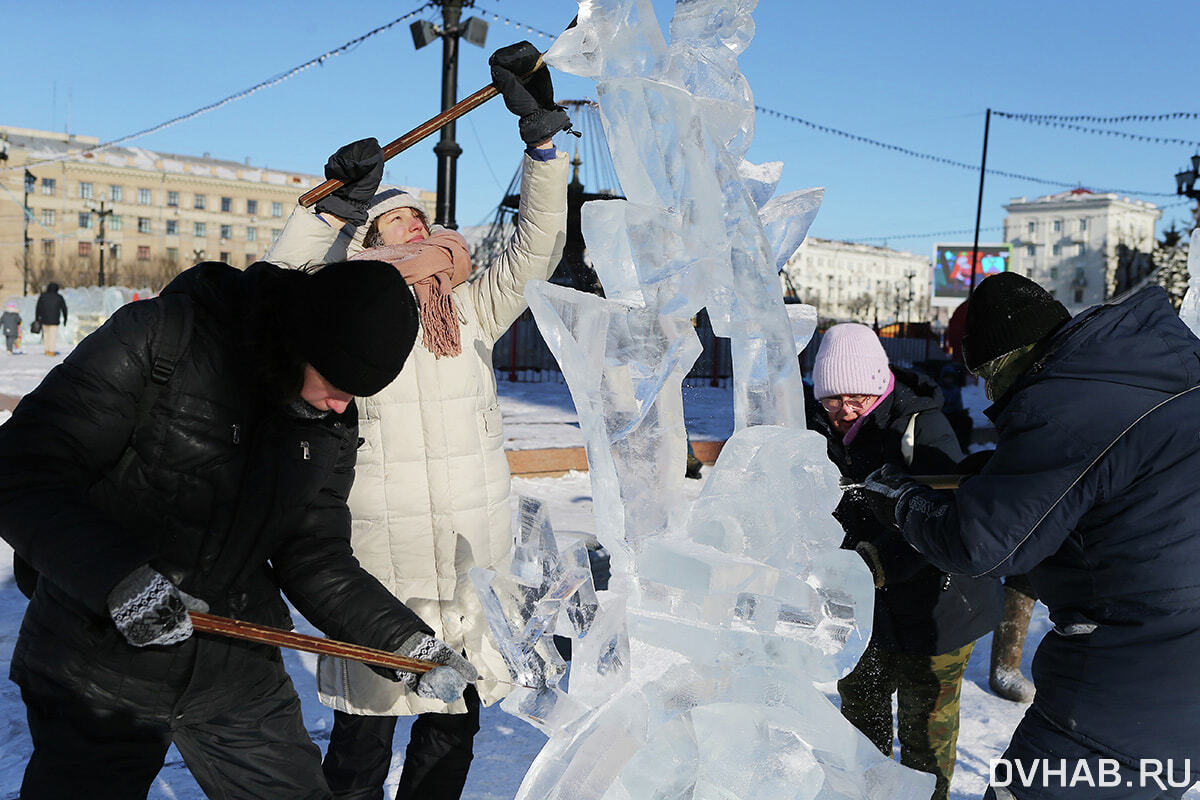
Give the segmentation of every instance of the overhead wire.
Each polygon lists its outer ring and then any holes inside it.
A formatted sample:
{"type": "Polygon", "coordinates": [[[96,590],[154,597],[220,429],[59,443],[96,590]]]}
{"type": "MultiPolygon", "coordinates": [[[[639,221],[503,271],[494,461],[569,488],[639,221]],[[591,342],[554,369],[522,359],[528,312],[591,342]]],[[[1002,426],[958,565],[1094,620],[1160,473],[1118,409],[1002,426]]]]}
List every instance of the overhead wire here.
{"type": "MultiPolygon", "coordinates": [[[[899,153],[912,157],[976,172],[980,171],[979,165],[959,161],[941,156],[924,153],[810,121],[800,117],[756,104],[755,109],[762,113],[796,123],[818,131],[899,153]]],[[[1085,188],[1098,193],[1110,193],[1148,197],[1175,197],[1174,193],[1109,188],[1081,187],[1079,183],[1060,181],[987,168],[986,174],[1009,178],[1062,188],[1085,188]]]]}
{"type": "Polygon", "coordinates": [[[1022,114],[993,110],[991,114],[1010,120],[1043,126],[1074,130],[1082,132],[1160,144],[1179,145],[1200,148],[1200,141],[1169,137],[1153,136],[1109,129],[1093,128],[1065,121],[1029,114],[1022,114]]]}
{"type": "Polygon", "coordinates": [[[404,15],[377,27],[282,73],[214,102],[139,131],[86,148],[80,151],[16,166],[0,168],[0,171],[22,169],[64,161],[116,146],[195,118],[253,94],[263,89],[272,87],[315,65],[323,65],[328,58],[334,57],[416,15],[437,4],[428,2],[420,7],[404,15]]]}

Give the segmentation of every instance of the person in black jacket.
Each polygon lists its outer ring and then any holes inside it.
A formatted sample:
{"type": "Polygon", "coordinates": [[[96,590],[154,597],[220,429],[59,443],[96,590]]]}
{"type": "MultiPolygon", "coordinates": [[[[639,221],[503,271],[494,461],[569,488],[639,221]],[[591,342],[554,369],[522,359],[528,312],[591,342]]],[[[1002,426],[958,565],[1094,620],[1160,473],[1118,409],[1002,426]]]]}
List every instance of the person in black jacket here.
{"type": "Polygon", "coordinates": [[[1176,315],[1164,290],[1155,286],[1073,317],[1048,292],[1026,277],[1006,272],[981,281],[968,307],[963,348],[967,367],[984,379],[998,436],[994,454],[978,475],[965,479],[954,494],[931,491],[889,467],[869,477],[865,484],[878,517],[898,523],[905,539],[943,569],[962,574],[1028,575],[1055,628],[1040,641],[1032,667],[1036,695],[1008,745],[988,798],[1120,800],[1182,797],[1200,765],[1200,559],[1200,434],[1200,341],[1176,315]]]}
{"type": "Polygon", "coordinates": [[[375,393],[399,374],[417,330],[415,302],[400,273],[382,262],[331,265],[312,275],[259,262],[242,272],[223,264],[203,263],[178,276],[157,299],[125,305],[46,376],[0,429],[0,534],[37,575],[12,660],[11,677],[21,688],[34,749],[23,779],[22,797],[145,797],[173,742],[208,796],[324,798],[330,795],[278,648],[193,632],[188,610],[201,610],[278,627],[292,626],[280,589],[304,616],[329,636],[444,664],[422,676],[392,673],[426,696],[454,696],[475,678],[472,666],[430,635],[427,626],[358,565],[351,553],[347,504],[358,440],[354,395],[375,393]]]}
{"type": "MultiPolygon", "coordinates": [[[[902,764],[938,777],[933,798],[945,800],[954,768],[961,683],[975,640],[992,629],[1001,617],[1000,585],[995,579],[973,579],[945,574],[904,542],[895,530],[880,524],[859,492],[848,489],[834,514],[847,533],[841,547],[859,552],[871,571],[876,583],[872,640],[854,670],[838,683],[842,714],[889,757],[893,748],[892,694],[897,694],[898,733],[902,764]]],[[[942,395],[929,377],[891,366],[875,333],[864,325],[848,323],[832,326],[822,338],[813,369],[813,394],[819,406],[810,405],[809,426],[828,438],[828,454],[847,483],[857,484],[882,464],[893,464],[920,474],[951,473],[962,457],[955,434],[942,412],[942,395]]]]}
{"type": "Polygon", "coordinates": [[[67,307],[64,299],[58,292],[60,287],[56,282],[49,282],[46,291],[39,296],[35,309],[35,319],[41,326],[44,351],[46,355],[57,355],[56,346],[57,327],[61,324],[65,324],[67,320],[67,307]]]}

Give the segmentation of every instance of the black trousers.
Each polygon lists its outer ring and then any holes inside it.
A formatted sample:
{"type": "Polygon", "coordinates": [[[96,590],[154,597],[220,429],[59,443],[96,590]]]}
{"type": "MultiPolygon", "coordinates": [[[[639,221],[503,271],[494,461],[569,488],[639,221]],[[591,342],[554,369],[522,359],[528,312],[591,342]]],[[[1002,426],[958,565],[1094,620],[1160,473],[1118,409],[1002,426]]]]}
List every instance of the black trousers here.
{"type": "Polygon", "coordinates": [[[71,695],[42,696],[23,691],[34,750],[26,769],[20,796],[21,800],[56,800],[83,796],[95,800],[145,798],[164,762],[172,741],[207,797],[256,799],[280,797],[322,800],[331,796],[320,769],[320,752],[307,734],[301,712],[301,704],[291,681],[281,669],[277,686],[226,712],[181,727],[91,708],[71,695]]]}
{"type": "MultiPolygon", "coordinates": [[[[463,696],[467,706],[466,714],[427,713],[418,715],[413,722],[400,781],[397,787],[396,800],[457,800],[461,795],[473,756],[473,740],[480,727],[480,700],[474,685],[468,685],[463,696]]],[[[323,766],[325,775],[334,797],[340,800],[383,800],[385,783],[393,754],[392,741],[399,717],[358,715],[335,711],[333,728],[323,766]]]]}

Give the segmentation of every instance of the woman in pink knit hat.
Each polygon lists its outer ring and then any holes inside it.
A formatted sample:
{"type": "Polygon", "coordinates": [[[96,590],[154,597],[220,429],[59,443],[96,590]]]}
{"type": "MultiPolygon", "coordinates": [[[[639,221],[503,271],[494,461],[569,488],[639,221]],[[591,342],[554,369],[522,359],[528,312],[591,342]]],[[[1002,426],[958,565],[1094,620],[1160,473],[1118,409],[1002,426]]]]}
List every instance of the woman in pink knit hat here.
{"type": "MultiPolygon", "coordinates": [[[[1001,590],[998,580],[944,574],[903,541],[897,530],[881,525],[857,491],[847,491],[834,514],[846,532],[842,547],[860,553],[872,573],[876,587],[872,637],[856,668],[838,684],[842,713],[885,754],[892,755],[894,730],[899,734],[902,764],[937,776],[935,800],[945,800],[954,768],[961,680],[976,639],[993,629],[1001,614],[1001,590]],[[892,694],[897,695],[897,726],[893,727],[892,694]]],[[[809,426],[827,437],[829,456],[847,483],[861,483],[867,474],[889,462],[913,474],[951,473],[963,456],[952,428],[942,412],[942,395],[935,382],[920,373],[892,366],[876,334],[866,325],[847,323],[832,326],[822,338],[814,366],[809,426]]]]}

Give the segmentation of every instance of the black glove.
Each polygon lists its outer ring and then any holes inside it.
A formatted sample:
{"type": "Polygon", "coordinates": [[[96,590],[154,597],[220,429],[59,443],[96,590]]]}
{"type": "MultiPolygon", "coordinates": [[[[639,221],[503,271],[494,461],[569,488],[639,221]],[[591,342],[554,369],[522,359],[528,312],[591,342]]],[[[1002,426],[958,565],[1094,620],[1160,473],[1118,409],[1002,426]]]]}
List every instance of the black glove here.
{"type": "Polygon", "coordinates": [[[914,481],[911,476],[890,464],[886,464],[871,473],[865,478],[862,488],[864,498],[871,507],[877,519],[883,524],[895,527],[899,526],[897,512],[905,499],[912,492],[925,488],[923,484],[914,481]]]}
{"type": "Polygon", "coordinates": [[[183,592],[164,576],[147,565],[143,565],[132,572],[109,593],[107,603],[110,613],[117,628],[131,645],[141,647],[151,645],[170,645],[186,640],[194,633],[188,610],[207,612],[208,604],[183,592]]]}
{"type": "Polygon", "coordinates": [[[424,673],[416,673],[399,670],[381,671],[388,677],[403,683],[420,697],[438,699],[448,703],[460,698],[468,683],[474,683],[479,677],[479,673],[471,663],[439,639],[422,632],[414,634],[407,639],[395,653],[402,656],[433,662],[442,665],[424,673]]]}
{"type": "Polygon", "coordinates": [[[346,145],[338,149],[328,160],[324,170],[326,178],[339,180],[343,185],[315,204],[316,211],[330,213],[358,227],[367,221],[367,207],[377,190],[382,178],[385,160],[382,149],[375,138],[366,138],[346,145]]]}
{"type": "Polygon", "coordinates": [[[541,55],[528,40],[496,50],[489,60],[494,87],[503,95],[506,107],[519,118],[519,135],[527,146],[537,146],[562,130],[571,130],[571,122],[565,109],[554,102],[552,82],[549,70],[543,65],[523,84],[520,78],[533,69],[541,55]]]}

